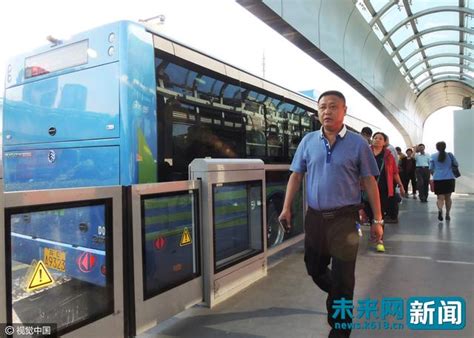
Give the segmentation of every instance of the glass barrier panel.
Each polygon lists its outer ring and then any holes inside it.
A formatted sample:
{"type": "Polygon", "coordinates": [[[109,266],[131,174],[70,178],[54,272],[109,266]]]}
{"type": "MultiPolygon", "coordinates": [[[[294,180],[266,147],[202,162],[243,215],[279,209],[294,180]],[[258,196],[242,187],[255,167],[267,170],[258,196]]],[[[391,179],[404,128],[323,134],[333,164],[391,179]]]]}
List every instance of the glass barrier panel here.
{"type": "Polygon", "coordinates": [[[303,190],[301,186],[294,199],[292,207],[292,225],[291,229],[287,234],[280,224],[278,218],[282,210],[284,201],[287,183],[291,172],[289,171],[274,171],[266,170],[266,187],[267,209],[267,247],[273,247],[283,242],[283,241],[303,233],[304,229],[303,218],[303,190]]]}
{"type": "Polygon", "coordinates": [[[257,254],[263,252],[262,223],[262,185],[260,180],[253,182],[247,182],[216,184],[213,185],[213,196],[214,249],[215,270],[220,271],[257,254]]]}
{"type": "Polygon", "coordinates": [[[143,256],[144,286],[144,298],[147,299],[191,280],[200,275],[199,242],[199,232],[198,199],[197,190],[167,193],[142,197],[142,237],[144,252],[143,256]]]}
{"type": "Polygon", "coordinates": [[[10,236],[11,263],[10,261],[12,319],[14,323],[56,323],[58,330],[61,334],[113,313],[114,303],[113,290],[112,230],[111,200],[103,200],[85,203],[69,203],[58,206],[43,206],[6,209],[7,230],[10,236]]]}

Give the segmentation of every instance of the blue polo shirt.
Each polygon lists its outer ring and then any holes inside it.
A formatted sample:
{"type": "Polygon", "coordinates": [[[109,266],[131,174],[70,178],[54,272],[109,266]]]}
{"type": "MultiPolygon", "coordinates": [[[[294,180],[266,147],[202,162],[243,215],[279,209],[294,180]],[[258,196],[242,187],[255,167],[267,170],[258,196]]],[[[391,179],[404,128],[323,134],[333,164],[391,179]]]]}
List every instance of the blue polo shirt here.
{"type": "Polygon", "coordinates": [[[424,167],[428,168],[430,164],[430,159],[431,159],[430,155],[426,153],[422,154],[421,153],[415,155],[416,163],[416,167],[424,167]]]}
{"type": "Polygon", "coordinates": [[[359,135],[350,131],[344,126],[336,138],[336,142],[330,147],[329,142],[323,135],[321,130],[309,133],[303,138],[298,147],[289,170],[300,173],[307,173],[307,200],[310,207],[316,210],[327,210],[357,204],[361,202],[360,185],[360,177],[375,176],[379,175],[378,167],[373,154],[366,140],[359,135]]]}
{"type": "Polygon", "coordinates": [[[438,161],[439,156],[439,152],[431,155],[430,165],[430,169],[433,173],[433,180],[443,180],[456,179],[452,171],[452,164],[458,166],[458,163],[456,159],[453,154],[453,162],[449,153],[446,153],[446,159],[442,162],[438,161]]]}

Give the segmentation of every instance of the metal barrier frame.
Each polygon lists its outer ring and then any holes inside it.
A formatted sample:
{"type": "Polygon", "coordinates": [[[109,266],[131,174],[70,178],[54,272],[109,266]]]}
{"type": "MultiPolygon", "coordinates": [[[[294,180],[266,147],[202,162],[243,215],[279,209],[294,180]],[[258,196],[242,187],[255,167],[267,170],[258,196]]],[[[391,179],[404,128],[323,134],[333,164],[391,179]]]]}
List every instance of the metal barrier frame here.
{"type": "MultiPolygon", "coordinates": [[[[3,268],[5,272],[6,261],[5,234],[5,218],[4,214],[5,204],[5,196],[4,192],[3,179],[0,179],[0,218],[1,222],[0,231],[0,267],[4,267],[3,268]]],[[[7,315],[6,292],[6,273],[0,273],[0,290],[4,290],[0,292],[0,323],[7,323],[7,315]]]]}
{"type": "MultiPolygon", "coordinates": [[[[10,192],[1,194],[3,205],[0,212],[2,213],[2,220],[5,221],[5,209],[20,207],[60,204],[103,199],[112,199],[112,217],[113,275],[114,285],[113,289],[114,301],[114,306],[113,313],[62,335],[64,337],[74,337],[97,336],[99,332],[112,336],[123,336],[124,332],[124,311],[123,288],[123,264],[122,233],[123,229],[122,214],[122,192],[121,187],[99,187],[95,188],[83,188],[61,189],[34,191],[10,192]]],[[[7,319],[7,308],[11,304],[6,304],[6,291],[12,292],[6,289],[6,259],[11,257],[11,253],[6,253],[5,242],[5,225],[0,231],[0,251],[5,254],[0,254],[0,263],[3,267],[4,273],[0,275],[0,286],[4,291],[0,293],[0,321],[5,323],[7,319]]],[[[3,193],[3,183],[1,189],[3,193]]]]}
{"type": "MultiPolygon", "coordinates": [[[[271,248],[267,249],[267,257],[271,256],[291,246],[304,240],[305,234],[303,233],[300,234],[294,237],[284,241],[282,243],[271,248]]],[[[265,172],[269,171],[289,171],[291,165],[281,164],[267,164],[264,166],[265,172]]],[[[306,185],[306,176],[305,174],[303,179],[302,184],[303,204],[303,210],[300,211],[303,213],[303,224],[304,225],[307,208],[306,185]]],[[[305,227],[303,226],[303,232],[305,227]]]]}
{"type": "MultiPolygon", "coordinates": [[[[201,189],[199,180],[182,181],[159,183],[132,185],[131,190],[131,198],[133,226],[132,232],[133,250],[134,300],[135,326],[132,330],[135,334],[139,334],[155,326],[159,323],[179,313],[189,307],[203,301],[203,264],[202,259],[198,259],[201,267],[199,276],[172,289],[168,290],[153,297],[145,300],[143,287],[144,273],[142,264],[143,260],[142,235],[141,202],[142,196],[184,191],[191,190],[198,190],[198,203],[200,203],[201,189]]],[[[202,235],[202,225],[200,215],[198,217],[199,227],[202,235]]],[[[202,245],[199,253],[202,258],[202,245]]]]}
{"type": "Polygon", "coordinates": [[[223,301],[236,294],[244,288],[267,274],[267,263],[266,258],[267,254],[265,226],[266,222],[266,186],[265,175],[260,172],[264,170],[241,170],[243,171],[211,172],[207,175],[208,179],[204,184],[208,185],[207,190],[202,186],[202,205],[212,205],[212,185],[222,183],[222,184],[255,181],[262,181],[262,252],[245,260],[223,270],[218,272],[214,272],[214,239],[213,208],[204,209],[201,216],[202,222],[202,231],[204,279],[204,299],[207,305],[211,308],[223,301]]]}

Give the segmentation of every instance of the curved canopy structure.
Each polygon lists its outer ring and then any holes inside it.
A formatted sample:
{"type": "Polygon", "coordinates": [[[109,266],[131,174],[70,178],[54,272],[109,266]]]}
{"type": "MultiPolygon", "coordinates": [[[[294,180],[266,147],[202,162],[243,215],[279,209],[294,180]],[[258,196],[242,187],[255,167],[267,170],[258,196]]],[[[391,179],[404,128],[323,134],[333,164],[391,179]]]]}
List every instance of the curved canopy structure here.
{"type": "Polygon", "coordinates": [[[402,134],[408,145],[421,141],[424,122],[430,114],[446,106],[461,106],[465,97],[474,98],[474,0],[339,0],[335,1],[317,0],[300,1],[296,6],[294,0],[236,0],[243,6],[296,45],[302,50],[343,79],[357,90],[384,114],[402,134]]]}
{"type": "Polygon", "coordinates": [[[382,43],[415,94],[419,97],[423,91],[432,88],[433,84],[444,80],[473,86],[474,80],[474,13],[473,0],[357,0],[357,7],[382,43]]]}

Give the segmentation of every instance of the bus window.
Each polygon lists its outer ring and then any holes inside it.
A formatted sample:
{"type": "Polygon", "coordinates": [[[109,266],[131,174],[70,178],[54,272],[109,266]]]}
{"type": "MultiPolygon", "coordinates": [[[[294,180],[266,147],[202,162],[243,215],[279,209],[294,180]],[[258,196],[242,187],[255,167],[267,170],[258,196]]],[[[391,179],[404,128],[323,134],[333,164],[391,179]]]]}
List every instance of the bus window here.
{"type": "Polygon", "coordinates": [[[220,95],[222,99],[222,103],[226,105],[231,106],[240,110],[242,105],[242,89],[239,85],[229,84],[231,83],[226,83],[222,88],[220,95]]]}
{"type": "Polygon", "coordinates": [[[265,106],[267,149],[267,157],[270,162],[283,162],[287,156],[287,149],[285,146],[287,143],[285,139],[285,133],[287,129],[287,115],[281,108],[282,100],[270,97],[268,97],[264,104],[265,106]]]}
{"type": "Polygon", "coordinates": [[[240,158],[244,157],[243,146],[243,131],[244,126],[241,114],[236,114],[203,108],[200,108],[200,127],[195,129],[195,139],[190,147],[198,148],[193,152],[197,155],[195,158],[203,157],[224,158],[240,158]]]}
{"type": "Polygon", "coordinates": [[[213,102],[215,101],[220,102],[220,92],[223,86],[224,86],[224,82],[205,75],[199,74],[195,79],[195,86],[197,91],[197,95],[199,98],[213,102]]]}
{"type": "Polygon", "coordinates": [[[251,158],[265,158],[266,154],[265,119],[263,103],[258,101],[259,95],[254,91],[246,91],[245,96],[243,110],[246,126],[246,155],[251,158]]]}
{"type": "Polygon", "coordinates": [[[164,60],[160,58],[156,58],[156,70],[158,78],[158,82],[159,87],[165,88],[182,95],[186,95],[193,96],[194,94],[193,86],[197,73],[183,67],[174,63],[169,62],[164,60]]]}
{"type": "Polygon", "coordinates": [[[194,157],[190,159],[185,156],[187,154],[186,150],[188,146],[188,135],[190,127],[196,124],[197,118],[197,112],[196,107],[179,101],[175,99],[169,99],[159,95],[157,100],[158,104],[158,114],[159,118],[158,137],[160,146],[159,151],[159,181],[166,181],[183,180],[187,179],[188,164],[194,157]]]}
{"type": "Polygon", "coordinates": [[[281,109],[287,117],[287,129],[285,133],[285,142],[287,142],[288,156],[291,160],[296,152],[296,149],[301,139],[301,133],[300,120],[301,116],[298,113],[297,107],[293,104],[289,103],[284,103],[281,107],[281,109]]]}

